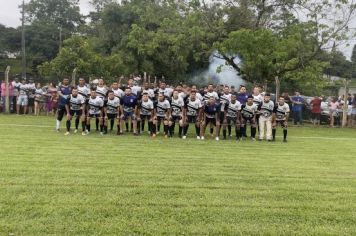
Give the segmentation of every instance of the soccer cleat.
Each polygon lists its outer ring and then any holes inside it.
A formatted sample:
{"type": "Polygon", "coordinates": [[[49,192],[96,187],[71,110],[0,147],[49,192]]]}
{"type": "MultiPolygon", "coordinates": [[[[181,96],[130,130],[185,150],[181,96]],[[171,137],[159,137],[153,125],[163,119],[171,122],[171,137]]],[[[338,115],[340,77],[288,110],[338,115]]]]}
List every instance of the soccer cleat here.
{"type": "Polygon", "coordinates": [[[262,139],[258,139],[259,142],[260,140],[260,142],[264,140],[262,139]]]}
{"type": "Polygon", "coordinates": [[[139,136],[139,133],[135,133],[132,135],[136,136],[139,136]]]}
{"type": "Polygon", "coordinates": [[[287,143],[287,140],[285,139],[282,141],[285,143],[287,143]]]}
{"type": "Polygon", "coordinates": [[[102,132],[100,132],[100,135],[103,136],[105,134],[102,132]]]}
{"type": "Polygon", "coordinates": [[[254,143],[256,140],[255,138],[251,138],[251,139],[254,143]]]}
{"type": "Polygon", "coordinates": [[[182,139],[186,139],[188,137],[184,136],[183,135],[182,139]]]}
{"type": "Polygon", "coordinates": [[[67,136],[71,133],[67,131],[64,135],[67,136]]]}
{"type": "Polygon", "coordinates": [[[152,134],[152,138],[156,138],[156,134],[152,134]]]}
{"type": "Polygon", "coordinates": [[[199,136],[196,137],[198,141],[199,140],[202,138],[199,136]]]}
{"type": "Polygon", "coordinates": [[[203,136],[201,136],[201,140],[205,140],[205,137],[203,136]]]}
{"type": "Polygon", "coordinates": [[[60,132],[60,129],[55,129],[55,130],[57,133],[60,132]]]}
{"type": "Polygon", "coordinates": [[[88,134],[86,132],[82,132],[82,136],[86,136],[88,134]]]}
{"type": "Polygon", "coordinates": [[[163,136],[167,139],[168,137],[168,135],[163,136]]]}
{"type": "Polygon", "coordinates": [[[74,131],[75,135],[78,131],[76,128],[74,131]]]}
{"type": "Polygon", "coordinates": [[[219,137],[216,137],[215,140],[218,141],[219,141],[219,137]]]}
{"type": "Polygon", "coordinates": [[[86,135],[89,135],[91,133],[87,130],[85,131],[86,135]]]}

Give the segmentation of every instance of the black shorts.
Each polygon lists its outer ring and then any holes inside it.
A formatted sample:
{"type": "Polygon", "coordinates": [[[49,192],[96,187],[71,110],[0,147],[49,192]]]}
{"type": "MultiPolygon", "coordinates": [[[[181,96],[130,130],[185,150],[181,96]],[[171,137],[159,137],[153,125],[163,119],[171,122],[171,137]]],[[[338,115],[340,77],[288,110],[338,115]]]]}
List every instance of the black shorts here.
{"type": "Polygon", "coordinates": [[[196,123],[197,121],[197,116],[187,116],[187,122],[190,123],[196,123]]]}
{"type": "Polygon", "coordinates": [[[227,121],[227,125],[235,125],[239,123],[238,121],[237,123],[237,117],[228,117],[227,115],[226,119],[227,121]]]}
{"type": "Polygon", "coordinates": [[[117,119],[118,114],[117,116],[117,114],[112,114],[108,113],[107,116],[108,120],[112,120],[117,119]]]}
{"type": "Polygon", "coordinates": [[[209,124],[214,124],[212,125],[216,126],[216,119],[214,118],[210,118],[206,117],[205,120],[205,125],[207,126],[209,124]]]}
{"type": "Polygon", "coordinates": [[[150,120],[151,119],[151,115],[142,115],[141,113],[140,118],[142,121],[146,120],[150,120]]]}
{"type": "Polygon", "coordinates": [[[158,122],[167,121],[166,117],[163,117],[157,116],[157,118],[156,118],[158,122]]]}
{"type": "Polygon", "coordinates": [[[276,127],[279,125],[281,125],[282,128],[286,129],[287,127],[286,121],[284,120],[276,120],[276,127]]]}
{"type": "Polygon", "coordinates": [[[241,125],[244,126],[248,124],[249,123],[251,125],[256,125],[256,123],[253,119],[253,118],[242,117],[241,120],[241,125]]]}
{"type": "Polygon", "coordinates": [[[66,108],[61,106],[59,106],[57,112],[57,120],[62,121],[62,120],[64,116],[67,112],[66,113],[66,108]]]}
{"type": "Polygon", "coordinates": [[[34,100],[36,99],[32,98],[29,98],[28,101],[28,106],[34,106],[34,100]]]}
{"type": "Polygon", "coordinates": [[[171,119],[172,122],[178,122],[183,119],[182,118],[181,116],[172,116],[171,119]]]}
{"type": "Polygon", "coordinates": [[[82,114],[82,110],[70,110],[70,114],[72,117],[75,116],[80,117],[82,114]]]}
{"type": "Polygon", "coordinates": [[[100,118],[101,116],[100,112],[99,114],[88,114],[88,117],[91,118],[100,118]]]}
{"type": "Polygon", "coordinates": [[[312,113],[311,116],[312,120],[320,120],[321,116],[321,114],[319,113],[312,113]]]}

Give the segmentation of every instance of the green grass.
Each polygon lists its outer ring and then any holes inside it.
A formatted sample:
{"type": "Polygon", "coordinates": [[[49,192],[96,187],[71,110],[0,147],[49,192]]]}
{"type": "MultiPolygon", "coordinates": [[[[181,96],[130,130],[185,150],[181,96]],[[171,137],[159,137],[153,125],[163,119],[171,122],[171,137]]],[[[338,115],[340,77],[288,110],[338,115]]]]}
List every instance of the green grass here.
{"type": "Polygon", "coordinates": [[[290,128],[288,144],[279,141],[275,143],[245,141],[239,145],[232,141],[195,140],[191,137],[186,140],[158,138],[154,141],[147,137],[119,136],[100,136],[96,134],[84,137],[78,134],[67,137],[53,131],[54,119],[45,117],[38,118],[0,115],[0,235],[163,235],[356,235],[356,130],[318,128],[290,128]],[[14,126],[5,124],[36,125],[44,127],[14,126]]]}

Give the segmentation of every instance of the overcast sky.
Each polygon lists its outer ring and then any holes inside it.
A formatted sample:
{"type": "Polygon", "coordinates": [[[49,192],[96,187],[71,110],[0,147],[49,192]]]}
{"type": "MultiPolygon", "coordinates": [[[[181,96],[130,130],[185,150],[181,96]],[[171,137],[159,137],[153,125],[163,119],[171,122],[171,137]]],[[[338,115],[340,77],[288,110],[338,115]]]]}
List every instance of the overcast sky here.
{"type": "MultiPolygon", "coordinates": [[[[0,13],[0,23],[4,25],[12,27],[16,27],[20,25],[20,19],[21,15],[20,10],[18,7],[22,2],[22,0],[0,0],[0,6],[1,4],[0,13]]],[[[347,42],[350,44],[347,48],[346,43],[340,46],[339,50],[343,51],[344,54],[349,58],[350,58],[352,51],[353,45],[356,44],[356,39],[354,39],[347,42]]],[[[91,7],[89,3],[90,0],[80,0],[80,7],[82,14],[87,14],[91,9],[91,7]]],[[[352,28],[355,28],[356,25],[356,19],[355,18],[352,24],[355,24],[352,28]]],[[[25,2],[31,1],[29,0],[25,0],[25,2]]]]}

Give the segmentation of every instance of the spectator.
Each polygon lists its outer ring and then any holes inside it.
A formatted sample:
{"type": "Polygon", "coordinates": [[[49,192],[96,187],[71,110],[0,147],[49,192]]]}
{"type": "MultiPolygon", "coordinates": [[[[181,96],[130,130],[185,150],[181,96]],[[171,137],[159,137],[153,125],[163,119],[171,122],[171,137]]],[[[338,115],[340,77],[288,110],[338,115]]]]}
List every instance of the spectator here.
{"type": "Polygon", "coordinates": [[[304,99],[301,97],[299,91],[295,92],[295,96],[292,97],[292,102],[293,106],[292,108],[294,121],[294,125],[297,125],[299,121],[300,126],[301,125],[303,125],[303,119],[302,114],[304,99]]]}
{"type": "Polygon", "coordinates": [[[50,112],[53,116],[55,114],[57,107],[58,98],[57,97],[57,89],[54,83],[51,82],[48,87],[47,90],[47,94],[46,96],[48,97],[47,102],[47,117],[50,112]]]}
{"type": "Polygon", "coordinates": [[[356,121],[356,94],[353,95],[352,104],[352,127],[355,127],[356,121]]]}
{"type": "Polygon", "coordinates": [[[17,98],[19,93],[18,88],[20,85],[20,81],[19,83],[18,78],[15,78],[14,82],[13,80],[12,82],[13,92],[12,107],[12,112],[14,113],[16,112],[16,108],[17,98]]]}
{"type": "Polygon", "coordinates": [[[347,123],[348,127],[352,127],[352,98],[351,94],[348,94],[348,97],[346,101],[347,102],[347,106],[348,110],[347,115],[348,116],[347,119],[347,123]]]}
{"type": "Polygon", "coordinates": [[[322,100],[317,96],[315,96],[313,100],[310,103],[311,107],[312,117],[311,115],[312,121],[314,126],[318,125],[318,126],[320,125],[321,111],[321,104],[322,100]]]}
{"type": "Polygon", "coordinates": [[[329,106],[330,122],[330,127],[334,127],[335,122],[335,118],[337,118],[339,114],[338,113],[339,103],[335,97],[333,97],[329,103],[328,106],[329,106]]]}
{"type": "MultiPolygon", "coordinates": [[[[4,79],[1,84],[1,98],[0,103],[1,101],[1,106],[3,109],[3,111],[7,110],[5,109],[6,93],[6,87],[4,79]]],[[[11,82],[10,81],[8,85],[9,97],[9,107],[10,111],[12,111],[12,107],[13,93],[13,87],[11,82]]]]}

